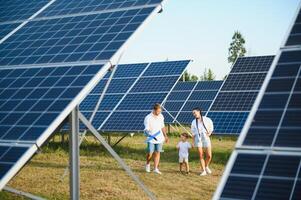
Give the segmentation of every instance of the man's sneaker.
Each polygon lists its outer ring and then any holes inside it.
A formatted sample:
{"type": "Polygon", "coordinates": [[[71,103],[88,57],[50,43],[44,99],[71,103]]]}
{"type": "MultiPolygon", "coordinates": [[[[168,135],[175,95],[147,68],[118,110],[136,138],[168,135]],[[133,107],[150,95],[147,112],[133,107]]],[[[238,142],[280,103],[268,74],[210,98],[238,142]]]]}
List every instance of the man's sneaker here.
{"type": "Polygon", "coordinates": [[[202,176],[206,176],[208,174],[206,173],[208,172],[204,171],[199,175],[202,176]]]}
{"type": "Polygon", "coordinates": [[[154,169],[154,171],[153,172],[161,175],[162,173],[158,170],[160,169],[154,169]]]}
{"type": "Polygon", "coordinates": [[[147,170],[145,171],[149,173],[151,171],[150,168],[150,164],[146,164],[145,170],[147,170]]]}
{"type": "Polygon", "coordinates": [[[206,167],[205,170],[207,173],[207,174],[211,174],[212,172],[209,167],[206,167]]]}

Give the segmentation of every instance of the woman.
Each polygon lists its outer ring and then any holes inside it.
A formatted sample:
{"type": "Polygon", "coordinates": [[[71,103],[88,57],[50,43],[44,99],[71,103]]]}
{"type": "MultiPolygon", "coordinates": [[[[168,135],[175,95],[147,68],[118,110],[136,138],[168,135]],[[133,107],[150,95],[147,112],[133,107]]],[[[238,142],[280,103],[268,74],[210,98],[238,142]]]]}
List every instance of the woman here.
{"type": "Polygon", "coordinates": [[[213,125],[211,119],[202,116],[202,113],[200,108],[194,108],[192,112],[195,118],[192,122],[191,126],[191,130],[193,135],[193,144],[198,150],[201,165],[201,169],[202,171],[200,175],[200,176],[204,176],[212,173],[209,167],[210,162],[212,157],[211,145],[210,136],[213,130],[213,125]],[[204,152],[205,154],[205,161],[204,158],[204,152]]]}

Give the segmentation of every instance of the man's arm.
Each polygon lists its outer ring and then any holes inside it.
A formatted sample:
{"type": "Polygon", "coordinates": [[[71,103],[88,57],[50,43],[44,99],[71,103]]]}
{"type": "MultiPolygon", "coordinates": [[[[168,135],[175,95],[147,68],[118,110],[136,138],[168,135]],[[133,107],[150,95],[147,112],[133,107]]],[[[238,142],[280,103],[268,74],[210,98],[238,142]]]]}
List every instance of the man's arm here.
{"type": "Polygon", "coordinates": [[[169,139],[167,135],[166,128],[164,127],[161,129],[165,139],[166,143],[170,142],[169,141],[169,139]]]}

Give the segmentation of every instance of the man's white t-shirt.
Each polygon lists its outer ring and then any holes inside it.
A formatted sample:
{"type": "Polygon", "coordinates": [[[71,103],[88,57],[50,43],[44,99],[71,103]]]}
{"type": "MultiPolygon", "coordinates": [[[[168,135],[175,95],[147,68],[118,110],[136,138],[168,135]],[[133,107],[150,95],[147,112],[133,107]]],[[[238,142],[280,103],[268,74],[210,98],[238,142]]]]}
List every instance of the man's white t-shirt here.
{"type": "Polygon", "coordinates": [[[162,129],[163,128],[165,127],[164,120],[164,118],[162,114],[157,115],[159,116],[154,115],[152,112],[146,116],[144,120],[144,122],[145,130],[149,132],[147,133],[152,136],[156,135],[155,138],[158,140],[153,139],[149,140],[147,140],[148,142],[156,144],[163,143],[165,139],[163,134],[162,129]],[[155,134],[159,132],[160,132],[158,135],[155,134]]]}
{"type": "Polygon", "coordinates": [[[191,144],[187,141],[185,142],[181,141],[177,144],[177,148],[179,148],[179,157],[184,158],[188,158],[189,154],[189,149],[191,148],[191,144]]]}

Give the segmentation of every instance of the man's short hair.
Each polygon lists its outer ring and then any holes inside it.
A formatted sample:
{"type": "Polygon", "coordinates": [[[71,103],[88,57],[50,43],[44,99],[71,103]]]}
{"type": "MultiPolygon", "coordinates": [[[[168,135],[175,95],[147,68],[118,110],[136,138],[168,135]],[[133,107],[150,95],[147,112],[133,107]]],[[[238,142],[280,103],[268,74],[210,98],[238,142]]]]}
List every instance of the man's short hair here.
{"type": "Polygon", "coordinates": [[[156,103],[155,105],[154,103],[153,110],[157,110],[161,108],[161,105],[158,103],[156,103]]]}

